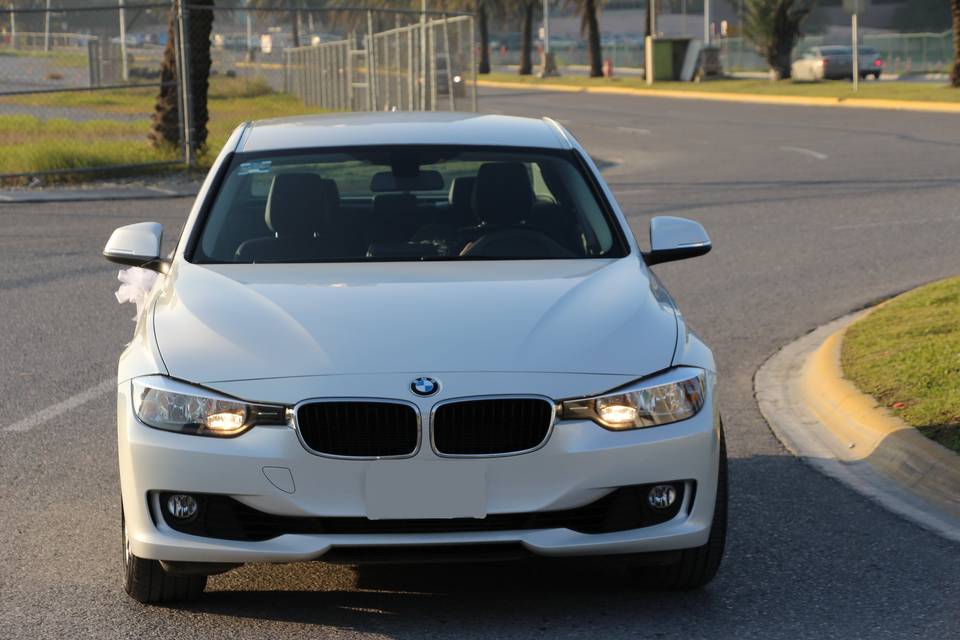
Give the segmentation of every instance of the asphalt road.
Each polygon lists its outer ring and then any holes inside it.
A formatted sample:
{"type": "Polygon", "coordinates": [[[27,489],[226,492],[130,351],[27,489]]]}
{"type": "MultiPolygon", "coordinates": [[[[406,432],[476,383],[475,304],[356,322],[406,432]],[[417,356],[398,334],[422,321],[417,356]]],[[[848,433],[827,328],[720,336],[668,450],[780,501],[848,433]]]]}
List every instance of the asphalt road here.
{"type": "Polygon", "coordinates": [[[54,406],[112,377],[117,355],[133,329],[131,306],[115,304],[116,270],[97,257],[112,227],[135,221],[159,220],[175,235],[190,203],[186,200],[0,205],[0,637],[294,637],[469,638],[473,637],[694,638],[957,638],[960,631],[960,548],[908,523],[797,461],[774,439],[753,401],[752,375],[766,358],[790,340],[842,314],[915,285],[960,271],[956,249],[960,236],[960,123],[955,116],[671,101],[651,98],[489,91],[482,96],[486,111],[553,116],[567,124],[595,156],[610,164],[605,173],[640,235],[652,214],[686,215],[702,221],[713,236],[715,251],[699,260],[656,267],[692,323],[714,348],[722,370],[722,403],[731,458],[731,527],[727,555],[717,580],[703,592],[679,593],[635,592],[616,570],[564,563],[353,568],[312,564],[249,567],[211,579],[205,600],[187,609],[143,607],[121,591],[114,397],[103,391],[81,406],[54,406]]]}

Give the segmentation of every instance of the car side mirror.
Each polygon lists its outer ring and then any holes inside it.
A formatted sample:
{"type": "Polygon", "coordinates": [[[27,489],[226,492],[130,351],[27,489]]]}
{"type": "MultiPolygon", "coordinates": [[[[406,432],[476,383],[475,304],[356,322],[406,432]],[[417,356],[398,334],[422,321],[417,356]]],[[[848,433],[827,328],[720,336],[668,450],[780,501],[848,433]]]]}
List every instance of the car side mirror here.
{"type": "Polygon", "coordinates": [[[657,264],[700,256],[709,252],[712,247],[710,239],[705,230],[698,222],[683,218],[667,216],[659,216],[651,219],[649,229],[651,250],[643,255],[648,266],[657,264]]]}
{"type": "Polygon", "coordinates": [[[169,266],[169,260],[160,258],[160,251],[163,229],[161,224],[154,222],[144,222],[120,227],[113,231],[103,251],[103,255],[108,261],[129,266],[135,266],[153,270],[162,273],[166,273],[169,266]]]}

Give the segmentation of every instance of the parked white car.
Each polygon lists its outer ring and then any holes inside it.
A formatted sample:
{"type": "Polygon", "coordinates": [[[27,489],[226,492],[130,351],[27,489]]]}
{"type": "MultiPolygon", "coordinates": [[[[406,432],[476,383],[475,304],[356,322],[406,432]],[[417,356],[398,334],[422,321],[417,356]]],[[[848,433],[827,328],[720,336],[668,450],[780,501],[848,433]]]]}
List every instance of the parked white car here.
{"type": "MultiPolygon", "coordinates": [[[[797,81],[818,81],[826,79],[844,80],[852,78],[853,62],[853,49],[849,46],[834,45],[811,48],[803,52],[799,58],[793,62],[791,72],[793,79],[797,81]]],[[[871,76],[878,81],[883,73],[884,64],[880,54],[877,50],[870,47],[860,47],[858,65],[861,80],[871,76]]]]}
{"type": "Polygon", "coordinates": [[[120,357],[117,393],[125,588],[139,602],[195,599],[205,587],[206,576],[246,563],[315,560],[352,563],[419,558],[443,560],[524,556],[590,556],[619,562],[643,585],[691,589],[708,583],[720,565],[726,530],[726,454],[715,394],[716,370],[712,353],[690,329],[650,265],[706,254],[711,242],[699,223],[667,216],[650,221],[650,249],[643,253],[590,155],[555,121],[469,114],[391,114],[304,117],[244,124],[235,131],[211,169],[172,255],[162,258],[160,224],[137,223],[114,231],[103,253],[111,261],[163,273],[149,295],[133,340],[120,357]]]}

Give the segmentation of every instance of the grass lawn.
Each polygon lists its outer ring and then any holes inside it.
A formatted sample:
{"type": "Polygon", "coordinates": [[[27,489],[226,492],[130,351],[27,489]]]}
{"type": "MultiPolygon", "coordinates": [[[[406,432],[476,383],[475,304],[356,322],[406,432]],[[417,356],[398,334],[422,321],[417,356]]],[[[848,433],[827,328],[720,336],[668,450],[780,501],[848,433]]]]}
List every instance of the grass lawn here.
{"type": "Polygon", "coordinates": [[[34,50],[33,49],[25,50],[4,49],[0,51],[0,57],[40,58],[48,60],[54,65],[61,67],[78,68],[84,68],[88,66],[88,55],[85,50],[73,49],[66,51],[55,50],[47,52],[34,50]]]}
{"type": "Polygon", "coordinates": [[[849,328],[843,342],[841,361],[844,374],[860,388],[928,437],[960,453],[960,276],[916,289],[892,300],[849,328]]]}
{"type": "MultiPolygon", "coordinates": [[[[171,148],[156,149],[149,143],[150,119],[157,93],[156,89],[132,89],[19,96],[0,99],[0,103],[7,103],[45,107],[84,109],[102,116],[91,120],[45,119],[32,115],[0,115],[0,173],[23,173],[48,170],[174,160],[179,158],[179,152],[171,148]],[[143,115],[131,120],[130,115],[143,115]]],[[[294,115],[317,110],[308,108],[294,96],[273,92],[262,79],[214,78],[211,82],[208,106],[210,112],[208,150],[199,160],[200,168],[207,168],[235,127],[244,120],[294,115]]],[[[74,179],[99,176],[78,174],[74,179]]]]}
{"type": "MultiPolygon", "coordinates": [[[[853,94],[851,81],[828,81],[817,83],[796,83],[789,80],[777,81],[746,79],[724,79],[694,83],[672,82],[657,82],[652,89],[715,93],[730,93],[808,97],[824,97],[848,99],[881,99],[935,102],[960,102],[960,89],[954,89],[945,84],[864,81],[860,83],[860,91],[853,94]]],[[[541,79],[535,76],[521,76],[509,73],[492,73],[480,76],[479,80],[486,80],[527,84],[560,84],[573,86],[617,87],[641,89],[650,89],[641,77],[590,78],[583,76],[561,76],[553,78],[541,79]]]]}

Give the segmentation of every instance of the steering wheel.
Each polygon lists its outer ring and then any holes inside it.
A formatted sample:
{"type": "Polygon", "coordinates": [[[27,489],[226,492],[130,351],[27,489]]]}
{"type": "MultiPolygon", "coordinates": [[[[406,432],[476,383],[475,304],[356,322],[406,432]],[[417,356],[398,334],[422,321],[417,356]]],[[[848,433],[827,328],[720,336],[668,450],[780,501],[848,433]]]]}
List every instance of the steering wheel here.
{"type": "Polygon", "coordinates": [[[464,257],[519,258],[576,258],[576,254],[539,231],[528,229],[502,229],[487,233],[469,244],[461,251],[460,256],[464,257]]]}

